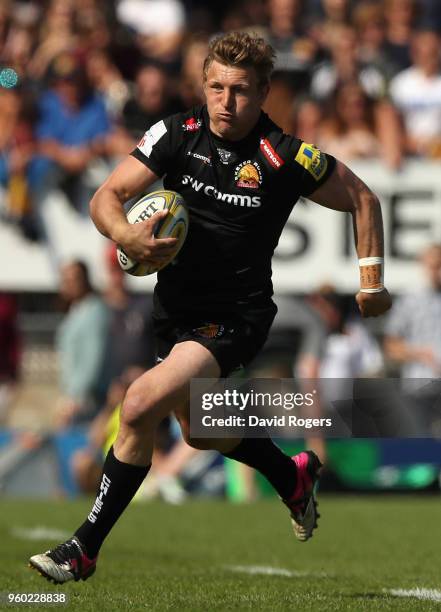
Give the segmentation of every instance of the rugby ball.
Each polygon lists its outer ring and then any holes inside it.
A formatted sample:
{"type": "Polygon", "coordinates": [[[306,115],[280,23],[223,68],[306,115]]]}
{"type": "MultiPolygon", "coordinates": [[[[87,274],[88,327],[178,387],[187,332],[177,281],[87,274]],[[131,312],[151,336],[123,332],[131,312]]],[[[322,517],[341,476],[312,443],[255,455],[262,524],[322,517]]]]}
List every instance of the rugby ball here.
{"type": "Polygon", "coordinates": [[[136,262],[127,255],[121,247],[117,247],[117,256],[120,267],[129,274],[136,276],[145,276],[157,272],[173,261],[184,244],[187,235],[189,222],[188,214],[184,200],[181,195],[173,191],[159,190],[150,193],[142,197],[130,208],[126,214],[129,223],[136,223],[145,221],[158,211],[168,209],[169,214],[156,225],[154,232],[155,238],[162,238],[172,237],[179,239],[176,248],[170,259],[157,266],[150,264],[136,262]]]}

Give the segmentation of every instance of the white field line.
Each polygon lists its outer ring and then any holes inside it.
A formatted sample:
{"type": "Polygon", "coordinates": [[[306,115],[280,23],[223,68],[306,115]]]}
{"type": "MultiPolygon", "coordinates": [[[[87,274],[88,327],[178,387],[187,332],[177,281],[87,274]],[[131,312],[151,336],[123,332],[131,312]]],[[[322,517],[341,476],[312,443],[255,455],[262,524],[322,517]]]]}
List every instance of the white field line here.
{"type": "Polygon", "coordinates": [[[426,600],[433,601],[441,603],[441,592],[440,590],[424,588],[414,588],[412,589],[385,589],[385,591],[397,597],[401,597],[416,598],[422,600],[426,600]]]}
{"type": "Polygon", "coordinates": [[[327,577],[327,574],[323,572],[309,572],[305,571],[291,570],[269,566],[241,565],[227,565],[223,567],[230,571],[252,575],[259,575],[278,576],[298,578],[311,577],[327,577]]]}
{"type": "Polygon", "coordinates": [[[29,528],[15,526],[11,528],[10,532],[13,537],[24,540],[40,541],[53,539],[56,540],[60,539],[63,540],[67,539],[71,535],[69,532],[62,530],[44,526],[37,526],[29,528]]]}

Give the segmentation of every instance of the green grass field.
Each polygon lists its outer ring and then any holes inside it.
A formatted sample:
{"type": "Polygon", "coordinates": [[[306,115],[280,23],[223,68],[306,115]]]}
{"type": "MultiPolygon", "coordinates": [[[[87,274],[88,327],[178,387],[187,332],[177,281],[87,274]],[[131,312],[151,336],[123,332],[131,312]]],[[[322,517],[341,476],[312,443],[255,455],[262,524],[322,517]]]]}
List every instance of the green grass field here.
{"type": "MultiPolygon", "coordinates": [[[[32,540],[26,537],[26,530],[40,526],[70,532],[76,527],[90,509],[90,501],[33,502],[6,500],[0,501],[0,544],[1,558],[0,591],[18,593],[64,591],[71,597],[67,609],[86,611],[172,610],[209,612],[213,610],[320,611],[409,610],[441,610],[441,602],[392,596],[388,590],[421,588],[441,590],[440,559],[440,497],[410,496],[377,497],[371,496],[322,496],[320,500],[320,528],[312,540],[303,544],[296,541],[291,533],[287,510],[275,499],[241,506],[218,501],[193,501],[179,508],[157,503],[131,505],[104,546],[96,574],[88,581],[55,587],[27,568],[27,558],[58,542],[52,540],[32,540]]],[[[3,604],[2,609],[13,609],[3,604]]]]}

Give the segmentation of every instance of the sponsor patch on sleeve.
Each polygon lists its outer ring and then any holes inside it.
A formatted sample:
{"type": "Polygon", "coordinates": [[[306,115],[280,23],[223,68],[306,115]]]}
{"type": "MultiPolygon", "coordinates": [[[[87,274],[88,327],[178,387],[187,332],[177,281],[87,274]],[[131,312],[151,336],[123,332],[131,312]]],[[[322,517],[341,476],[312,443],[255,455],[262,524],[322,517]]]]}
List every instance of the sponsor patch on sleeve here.
{"type": "Polygon", "coordinates": [[[270,164],[273,168],[278,169],[284,164],[284,161],[276,152],[269,141],[267,139],[261,138],[260,141],[260,148],[262,152],[270,164]]]}
{"type": "Polygon", "coordinates": [[[161,120],[149,128],[144,135],[136,147],[147,157],[149,157],[152,151],[153,147],[167,131],[164,121],[161,120]]]}
{"type": "Polygon", "coordinates": [[[327,169],[327,162],[326,155],[313,145],[312,144],[302,143],[296,156],[295,160],[302,166],[318,181],[323,177],[327,169]]]}

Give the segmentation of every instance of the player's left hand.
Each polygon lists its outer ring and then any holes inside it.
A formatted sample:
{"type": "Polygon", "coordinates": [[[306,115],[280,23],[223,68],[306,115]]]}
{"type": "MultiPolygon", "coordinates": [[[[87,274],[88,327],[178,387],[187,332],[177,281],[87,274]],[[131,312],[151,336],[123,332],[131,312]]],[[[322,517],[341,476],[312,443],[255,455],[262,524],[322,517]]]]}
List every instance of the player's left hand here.
{"type": "Polygon", "coordinates": [[[382,315],[390,309],[392,305],[392,299],[386,288],[382,292],[376,293],[370,293],[358,292],[356,296],[356,300],[361,314],[363,318],[370,317],[376,317],[382,315]]]}

